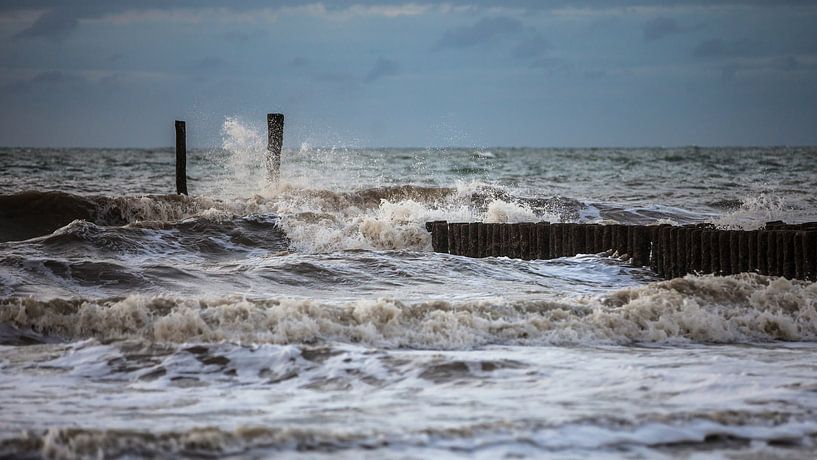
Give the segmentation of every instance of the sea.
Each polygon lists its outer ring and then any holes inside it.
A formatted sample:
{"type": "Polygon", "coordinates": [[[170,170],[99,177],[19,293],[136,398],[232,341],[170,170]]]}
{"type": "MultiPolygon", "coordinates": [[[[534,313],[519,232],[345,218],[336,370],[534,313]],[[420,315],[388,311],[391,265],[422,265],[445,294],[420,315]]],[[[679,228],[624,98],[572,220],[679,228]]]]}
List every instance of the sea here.
{"type": "Polygon", "coordinates": [[[813,459],[817,454],[817,283],[747,273],[731,276],[691,275],[667,281],[608,252],[544,260],[463,257],[433,252],[426,221],[473,222],[711,223],[724,228],[760,229],[766,221],[817,221],[817,147],[550,148],[367,148],[300,145],[283,151],[280,182],[268,183],[265,169],[266,135],[263,128],[227,118],[221,147],[188,152],[188,196],[175,195],[174,149],[0,148],[0,458],[290,458],[301,459],[554,458],[646,458],[813,459]]]}

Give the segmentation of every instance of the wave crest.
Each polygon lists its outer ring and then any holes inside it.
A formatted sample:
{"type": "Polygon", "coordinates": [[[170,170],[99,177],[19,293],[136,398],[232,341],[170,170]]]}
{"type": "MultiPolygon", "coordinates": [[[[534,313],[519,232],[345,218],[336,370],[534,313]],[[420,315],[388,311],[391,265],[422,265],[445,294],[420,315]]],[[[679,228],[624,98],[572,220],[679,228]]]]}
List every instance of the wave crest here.
{"type": "Polygon", "coordinates": [[[442,349],[464,349],[492,344],[511,344],[654,343],[677,342],[724,343],[817,340],[817,285],[749,274],[728,277],[692,276],[616,291],[602,298],[580,299],[570,303],[539,300],[500,302],[490,300],[459,302],[436,301],[410,304],[391,299],[362,300],[341,305],[323,304],[312,300],[294,299],[251,300],[238,298],[194,299],[136,296],[102,300],[63,300],[5,299],[0,304],[0,321],[44,334],[76,339],[92,337],[110,339],[134,337],[161,342],[204,342],[235,341],[286,344],[307,344],[325,342],[361,343],[373,346],[442,349]]]}

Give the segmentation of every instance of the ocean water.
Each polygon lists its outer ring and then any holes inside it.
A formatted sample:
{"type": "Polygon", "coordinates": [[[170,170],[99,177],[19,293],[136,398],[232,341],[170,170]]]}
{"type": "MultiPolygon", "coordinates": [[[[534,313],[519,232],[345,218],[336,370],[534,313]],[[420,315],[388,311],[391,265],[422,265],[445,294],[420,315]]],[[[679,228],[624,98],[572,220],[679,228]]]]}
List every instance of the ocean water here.
{"type": "Polygon", "coordinates": [[[174,196],[173,150],[0,149],[0,457],[17,458],[700,458],[814,458],[817,447],[817,284],[748,274],[725,277],[694,276],[662,281],[645,268],[632,268],[611,254],[589,254],[551,260],[471,259],[432,252],[425,221],[682,223],[709,222],[731,228],[756,228],[771,220],[817,221],[817,148],[381,149],[317,148],[306,145],[283,152],[282,183],[270,187],[264,180],[265,133],[235,120],[226,120],[223,148],[193,151],[188,158],[190,197],[174,196]]]}

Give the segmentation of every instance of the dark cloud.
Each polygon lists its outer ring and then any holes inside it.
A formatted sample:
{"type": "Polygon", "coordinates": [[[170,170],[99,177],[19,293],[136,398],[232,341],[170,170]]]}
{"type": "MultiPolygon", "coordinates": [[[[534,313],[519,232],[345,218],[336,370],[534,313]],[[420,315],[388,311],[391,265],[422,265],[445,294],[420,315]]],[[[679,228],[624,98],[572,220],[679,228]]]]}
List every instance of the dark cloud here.
{"type": "Polygon", "coordinates": [[[726,83],[729,83],[735,80],[737,73],[739,69],[739,66],[735,64],[731,64],[722,68],[721,73],[721,80],[726,83]]]}
{"type": "Polygon", "coordinates": [[[190,66],[191,70],[197,71],[210,72],[220,70],[226,68],[228,65],[227,61],[219,57],[215,56],[207,56],[196,61],[190,66]]]}
{"type": "Polygon", "coordinates": [[[683,30],[674,19],[665,17],[657,17],[646,22],[643,28],[644,39],[648,41],[655,41],[669,35],[681,33],[683,30]]]}
{"type": "Polygon", "coordinates": [[[30,78],[16,81],[9,85],[18,90],[27,91],[37,89],[45,87],[66,86],[73,84],[81,83],[83,79],[61,71],[44,71],[30,78]]]}
{"type": "Polygon", "coordinates": [[[596,80],[606,78],[608,75],[606,71],[602,70],[586,70],[581,74],[587,79],[592,80],[596,80]]]}
{"type": "Polygon", "coordinates": [[[289,61],[288,64],[293,67],[300,68],[309,67],[310,63],[309,59],[306,58],[301,56],[297,56],[289,61]]]}
{"type": "Polygon", "coordinates": [[[545,57],[534,60],[531,64],[531,68],[535,69],[544,73],[546,76],[551,77],[561,74],[567,74],[572,72],[572,67],[571,63],[562,58],[554,57],[545,57]]]}
{"type": "Polygon", "coordinates": [[[793,56],[786,56],[784,57],[776,58],[773,62],[773,67],[779,70],[788,71],[795,71],[800,70],[803,66],[800,60],[793,56]]]}
{"type": "Polygon", "coordinates": [[[760,43],[745,38],[734,41],[728,41],[718,38],[701,41],[693,50],[694,57],[711,59],[733,57],[739,57],[756,55],[761,51],[761,47],[760,43]]]}
{"type": "Polygon", "coordinates": [[[367,74],[364,80],[365,82],[369,83],[385,77],[396,75],[399,71],[399,64],[392,60],[385,58],[379,57],[372,68],[367,74]]]}
{"type": "Polygon", "coordinates": [[[514,48],[512,52],[514,56],[521,59],[530,59],[539,57],[545,54],[552,49],[552,44],[547,39],[538,34],[520,41],[514,48]]]}
{"type": "Polygon", "coordinates": [[[491,17],[482,19],[475,24],[470,26],[466,26],[450,29],[442,36],[435,46],[435,49],[450,48],[465,48],[487,43],[521,33],[523,29],[523,24],[518,20],[506,17],[491,17]]]}
{"type": "Polygon", "coordinates": [[[44,38],[54,40],[60,40],[66,37],[77,27],[79,18],[76,13],[62,9],[55,9],[43,13],[31,26],[15,35],[15,38],[44,38]]]}

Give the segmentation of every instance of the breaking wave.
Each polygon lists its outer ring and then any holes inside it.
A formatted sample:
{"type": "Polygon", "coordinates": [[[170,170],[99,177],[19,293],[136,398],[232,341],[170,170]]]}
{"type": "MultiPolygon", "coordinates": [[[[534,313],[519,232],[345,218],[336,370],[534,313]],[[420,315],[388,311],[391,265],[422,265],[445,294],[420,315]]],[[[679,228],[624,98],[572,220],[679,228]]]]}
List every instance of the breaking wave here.
{"type": "Polygon", "coordinates": [[[564,302],[527,300],[510,302],[484,301],[452,302],[436,301],[408,304],[392,299],[363,300],[337,305],[302,299],[255,300],[231,297],[206,299],[137,296],[100,300],[55,300],[41,301],[28,298],[9,298],[0,302],[0,321],[26,331],[71,339],[90,338],[108,339],[133,338],[172,343],[234,341],[284,344],[355,343],[391,348],[464,349],[494,344],[510,344],[657,343],[672,342],[735,343],[763,341],[811,341],[817,339],[817,285],[751,274],[724,277],[692,276],[615,291],[603,297],[564,302]]]}

